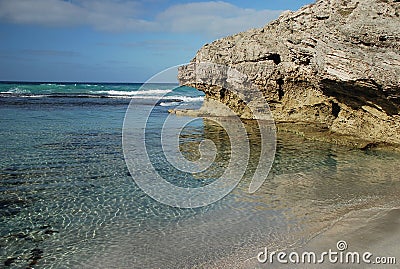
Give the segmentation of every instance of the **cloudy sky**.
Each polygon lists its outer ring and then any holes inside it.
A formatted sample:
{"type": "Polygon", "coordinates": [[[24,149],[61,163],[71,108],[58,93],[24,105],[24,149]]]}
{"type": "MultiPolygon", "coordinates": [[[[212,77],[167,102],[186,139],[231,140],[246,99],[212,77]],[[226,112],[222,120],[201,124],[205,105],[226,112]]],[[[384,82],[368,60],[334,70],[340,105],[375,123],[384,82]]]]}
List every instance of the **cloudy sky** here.
{"type": "Polygon", "coordinates": [[[221,37],[255,27],[260,27],[279,16],[283,10],[294,10],[314,0],[262,0],[244,1],[234,0],[230,1],[164,0],[0,0],[0,81],[60,81],[113,82],[142,82],[168,67],[188,62],[202,45],[221,37]]]}

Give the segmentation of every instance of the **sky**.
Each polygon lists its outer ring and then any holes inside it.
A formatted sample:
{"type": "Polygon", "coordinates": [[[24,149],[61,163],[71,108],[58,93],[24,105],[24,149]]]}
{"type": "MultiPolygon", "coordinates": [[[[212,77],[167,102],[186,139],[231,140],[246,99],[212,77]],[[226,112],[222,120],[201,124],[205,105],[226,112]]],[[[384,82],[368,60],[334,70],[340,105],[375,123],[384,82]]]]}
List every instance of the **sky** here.
{"type": "Polygon", "coordinates": [[[252,28],[261,27],[277,17],[283,10],[296,10],[302,6],[314,2],[313,0],[273,0],[233,1],[161,0],[0,0],[0,81],[42,81],[87,82],[143,82],[159,72],[169,67],[189,62],[201,46],[219,38],[252,28]]]}

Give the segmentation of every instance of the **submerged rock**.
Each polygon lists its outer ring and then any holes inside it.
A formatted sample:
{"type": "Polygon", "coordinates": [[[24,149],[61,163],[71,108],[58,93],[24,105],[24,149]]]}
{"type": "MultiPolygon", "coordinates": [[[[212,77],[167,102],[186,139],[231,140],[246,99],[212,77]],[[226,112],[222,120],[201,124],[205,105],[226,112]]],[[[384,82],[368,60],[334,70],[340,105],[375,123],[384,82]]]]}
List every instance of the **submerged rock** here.
{"type": "MultiPolygon", "coordinates": [[[[193,63],[208,62],[230,66],[247,75],[251,82],[259,88],[268,104],[277,123],[285,123],[284,128],[298,130],[300,125],[306,126],[312,124],[320,126],[319,131],[337,137],[344,141],[366,141],[355,146],[364,147],[369,143],[378,144],[389,144],[399,147],[400,141],[400,2],[396,0],[345,0],[322,0],[294,12],[286,11],[276,20],[260,29],[254,29],[214,41],[202,47],[192,61],[193,63]]],[[[181,84],[195,87],[205,92],[205,110],[212,112],[209,100],[217,100],[227,105],[243,118],[249,118],[245,104],[236,96],[217,86],[211,86],[194,82],[189,69],[185,66],[179,69],[178,78],[181,84]]],[[[304,136],[313,135],[306,130],[304,136]]]]}

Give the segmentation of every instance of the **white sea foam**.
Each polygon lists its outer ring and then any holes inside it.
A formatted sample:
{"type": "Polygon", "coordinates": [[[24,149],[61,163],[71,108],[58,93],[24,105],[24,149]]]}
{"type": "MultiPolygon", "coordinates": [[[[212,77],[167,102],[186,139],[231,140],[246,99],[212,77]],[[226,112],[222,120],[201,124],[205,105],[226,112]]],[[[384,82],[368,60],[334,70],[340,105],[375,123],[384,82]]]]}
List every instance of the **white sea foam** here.
{"type": "MultiPolygon", "coordinates": [[[[172,106],[177,104],[175,103],[184,102],[186,103],[191,102],[202,102],[205,98],[202,96],[190,96],[174,95],[164,96],[167,94],[172,92],[172,89],[152,89],[148,90],[128,91],[117,90],[95,91],[90,91],[86,93],[74,93],[77,95],[88,95],[88,97],[94,97],[104,95],[111,98],[130,99],[137,99],[158,100],[163,101],[159,104],[162,106],[172,106]]],[[[16,95],[23,97],[46,97],[52,95],[52,92],[57,89],[48,89],[44,90],[40,93],[32,95],[31,91],[15,87],[7,91],[1,91],[0,94],[6,94],[11,96],[16,95]]],[[[69,95],[73,98],[73,93],[64,93],[69,95]]]]}
{"type": "Polygon", "coordinates": [[[30,92],[30,91],[25,89],[21,89],[17,87],[13,88],[5,92],[0,92],[0,93],[17,94],[29,94],[30,92]]]}
{"type": "Polygon", "coordinates": [[[99,91],[90,91],[91,93],[96,94],[106,94],[114,96],[128,96],[147,95],[162,95],[168,93],[172,91],[171,89],[164,90],[158,89],[154,89],[152,90],[148,90],[128,91],[119,91],[115,90],[99,91]]]}
{"type": "MultiPolygon", "coordinates": [[[[173,91],[172,89],[151,89],[149,90],[125,91],[118,90],[96,91],[90,91],[90,93],[95,94],[105,94],[109,97],[115,98],[144,99],[155,99],[170,100],[174,101],[175,100],[179,100],[183,102],[200,102],[204,100],[204,97],[200,96],[195,97],[187,96],[174,95],[170,96],[164,96],[164,95],[173,91]]],[[[169,106],[174,105],[169,102],[164,102],[159,105],[165,106],[169,106]]]]}
{"type": "Polygon", "coordinates": [[[183,101],[184,102],[201,102],[205,99],[204,98],[203,96],[194,97],[184,96],[170,96],[168,98],[162,98],[164,99],[168,99],[170,97],[172,98],[170,99],[179,99],[183,101]]]}
{"type": "MultiPolygon", "coordinates": [[[[200,96],[198,97],[180,96],[165,96],[160,99],[162,100],[173,100],[171,101],[179,100],[185,102],[199,102],[204,100],[204,97],[200,96]]],[[[158,99],[161,97],[159,96],[135,96],[130,98],[139,99],[158,99]]]]}
{"type": "Polygon", "coordinates": [[[47,97],[47,95],[28,95],[23,97],[30,98],[40,98],[47,97]]]}
{"type": "Polygon", "coordinates": [[[162,106],[166,106],[164,107],[170,106],[174,106],[179,105],[180,102],[162,102],[158,105],[162,106]]]}
{"type": "Polygon", "coordinates": [[[167,101],[163,103],[178,101],[183,102],[202,102],[205,98],[201,96],[196,97],[184,96],[166,96],[146,95],[141,95],[143,96],[137,95],[134,96],[130,95],[131,96],[123,95],[110,95],[107,97],[116,98],[136,99],[145,99],[150,100],[148,99],[157,100],[167,101]],[[170,102],[167,100],[172,100],[170,102]]]}
{"type": "Polygon", "coordinates": [[[67,85],[63,84],[51,83],[41,83],[40,86],[53,86],[60,87],[64,87],[67,85]]]}

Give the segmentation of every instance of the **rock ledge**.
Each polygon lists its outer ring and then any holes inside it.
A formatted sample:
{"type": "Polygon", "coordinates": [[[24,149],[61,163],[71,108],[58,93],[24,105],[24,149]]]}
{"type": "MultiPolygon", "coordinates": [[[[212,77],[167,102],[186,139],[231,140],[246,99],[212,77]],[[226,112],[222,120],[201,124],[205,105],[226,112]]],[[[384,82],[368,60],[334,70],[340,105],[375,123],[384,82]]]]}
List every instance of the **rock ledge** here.
{"type": "MultiPolygon", "coordinates": [[[[350,140],[355,138],[370,144],[388,144],[400,148],[400,0],[322,0],[294,12],[286,11],[276,20],[260,29],[254,29],[214,41],[202,47],[191,62],[197,63],[208,62],[229,66],[248,76],[252,83],[258,87],[265,99],[260,101],[267,102],[278,125],[283,122],[286,129],[298,129],[298,123],[312,124],[340,137],[350,140]]],[[[227,105],[243,118],[249,118],[245,104],[234,95],[222,91],[221,87],[212,87],[193,82],[187,68],[183,67],[179,69],[178,78],[181,84],[195,87],[206,93],[205,106],[201,112],[213,112],[206,100],[217,100],[227,105]]]]}

